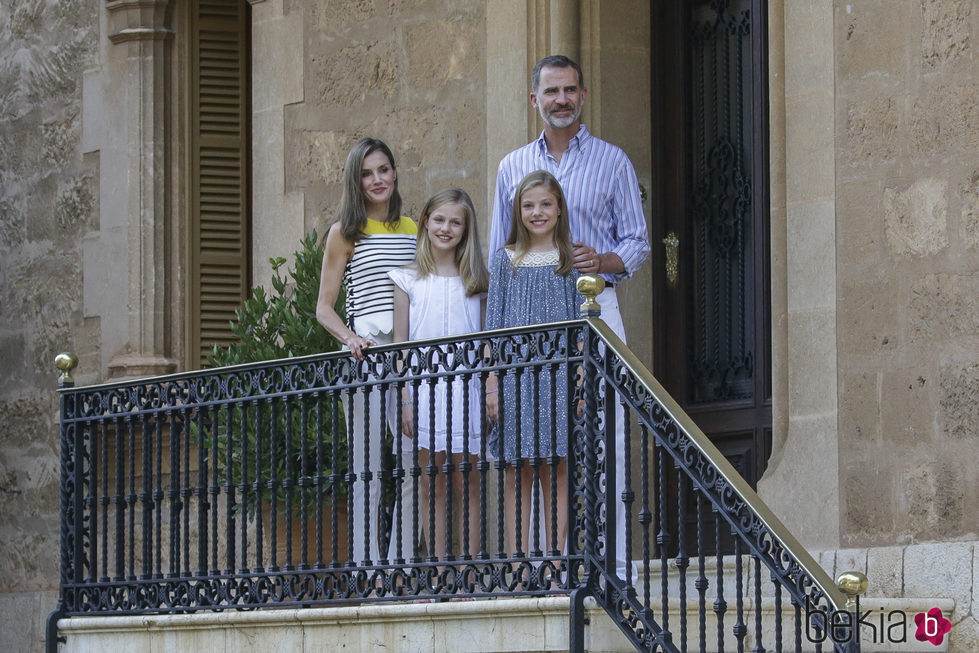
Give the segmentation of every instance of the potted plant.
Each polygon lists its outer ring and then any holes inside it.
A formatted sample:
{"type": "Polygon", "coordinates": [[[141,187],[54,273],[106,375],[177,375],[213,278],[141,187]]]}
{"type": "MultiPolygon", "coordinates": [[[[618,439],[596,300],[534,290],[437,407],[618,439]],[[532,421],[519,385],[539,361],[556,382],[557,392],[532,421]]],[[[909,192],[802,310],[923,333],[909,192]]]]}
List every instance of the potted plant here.
{"type": "MultiPolygon", "coordinates": [[[[295,521],[304,514],[308,518],[309,538],[307,553],[313,553],[317,485],[293,486],[288,491],[279,483],[275,489],[262,489],[257,494],[252,485],[258,475],[259,487],[267,488],[272,480],[320,477],[346,473],[347,449],[341,403],[325,401],[321,408],[323,433],[317,449],[317,420],[309,417],[315,413],[311,398],[292,397],[279,401],[274,415],[267,409],[261,420],[274,426],[256,431],[255,407],[240,406],[233,410],[219,411],[217,424],[210,430],[216,442],[205,436],[204,443],[208,451],[217,451],[220,481],[237,487],[242,481],[241,438],[245,439],[245,450],[253,457],[257,446],[263,451],[259,461],[246,460],[244,473],[247,489],[244,496],[237,496],[237,511],[254,520],[257,506],[262,505],[267,536],[269,513],[274,498],[277,515],[277,545],[280,563],[284,562],[286,506],[288,500],[291,507],[293,550],[298,550],[299,525],[295,521]],[[337,431],[331,431],[334,423],[340,426],[337,431]],[[304,421],[303,401],[307,403],[304,421]],[[229,465],[228,445],[232,447],[229,465]]],[[[237,342],[227,347],[215,346],[208,358],[208,366],[218,367],[337,351],[341,344],[316,321],[316,308],[323,251],[314,230],[302,240],[300,249],[294,253],[294,265],[283,272],[288,259],[281,257],[270,259],[274,274],[270,292],[259,286],[254,288],[230,325],[237,342]]],[[[337,512],[341,530],[337,559],[345,559],[346,488],[342,484],[334,488],[327,480],[322,498],[327,506],[324,510],[324,548],[330,548],[330,509],[337,512]]],[[[337,312],[343,317],[344,298],[342,292],[336,303],[337,312]]]]}

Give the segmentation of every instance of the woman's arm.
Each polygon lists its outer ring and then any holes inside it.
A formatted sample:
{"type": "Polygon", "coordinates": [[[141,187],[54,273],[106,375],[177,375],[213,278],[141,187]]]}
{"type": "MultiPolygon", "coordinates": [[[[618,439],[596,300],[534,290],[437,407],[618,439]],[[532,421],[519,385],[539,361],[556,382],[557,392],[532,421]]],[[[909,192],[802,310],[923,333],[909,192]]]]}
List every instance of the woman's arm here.
{"type": "Polygon", "coordinates": [[[339,341],[346,345],[356,360],[363,360],[363,348],[376,344],[372,339],[360,337],[345,325],[334,308],[341,287],[345,266],[353,255],[354,245],[344,238],[340,230],[339,223],[335,223],[328,231],[321,270],[321,276],[316,313],[317,321],[339,341]]]}

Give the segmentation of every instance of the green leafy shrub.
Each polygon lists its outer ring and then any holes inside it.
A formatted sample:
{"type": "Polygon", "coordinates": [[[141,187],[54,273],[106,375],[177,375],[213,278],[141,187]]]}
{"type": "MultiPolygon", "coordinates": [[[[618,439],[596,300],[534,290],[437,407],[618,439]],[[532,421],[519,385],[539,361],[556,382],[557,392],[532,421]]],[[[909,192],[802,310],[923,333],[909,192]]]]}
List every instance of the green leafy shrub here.
{"type": "MultiPolygon", "coordinates": [[[[323,432],[317,460],[317,407],[315,398],[305,396],[280,399],[263,407],[261,416],[256,415],[256,406],[244,405],[218,410],[216,427],[209,430],[216,440],[220,481],[238,486],[242,481],[241,438],[245,440],[245,479],[247,488],[244,499],[248,514],[255,510],[255,491],[252,485],[260,475],[260,498],[268,502],[272,498],[271,481],[278,504],[283,506],[287,494],[280,481],[288,477],[294,481],[301,476],[312,477],[318,473],[327,478],[335,472],[341,474],[346,472],[347,448],[341,402],[323,398],[320,410],[323,432]],[[232,441],[231,462],[228,466],[227,449],[230,437],[232,441]],[[261,452],[259,464],[254,461],[257,446],[261,452]],[[256,422],[263,425],[256,432],[256,422]]],[[[219,367],[337,351],[341,344],[316,321],[316,309],[323,253],[314,230],[301,241],[301,247],[294,255],[294,266],[282,274],[287,259],[279,257],[270,260],[274,272],[271,291],[255,286],[230,326],[238,342],[226,347],[214,347],[208,358],[208,366],[219,367]]],[[[290,497],[295,510],[299,509],[302,491],[306,492],[307,512],[315,507],[315,486],[306,485],[305,490],[293,486],[290,497]]],[[[324,479],[325,494],[335,499],[345,495],[345,486],[334,488],[324,479]]],[[[336,303],[337,312],[344,317],[344,299],[342,291],[336,303]]],[[[215,443],[209,435],[204,437],[207,450],[212,451],[215,443]]]]}

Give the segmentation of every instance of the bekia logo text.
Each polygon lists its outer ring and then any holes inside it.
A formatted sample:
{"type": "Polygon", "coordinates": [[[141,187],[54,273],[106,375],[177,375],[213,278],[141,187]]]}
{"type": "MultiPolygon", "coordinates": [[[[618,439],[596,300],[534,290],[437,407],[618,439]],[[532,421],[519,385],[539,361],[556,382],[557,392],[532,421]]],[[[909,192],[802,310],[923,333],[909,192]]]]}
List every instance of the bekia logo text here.
{"type": "MultiPolygon", "coordinates": [[[[907,641],[909,621],[907,613],[902,610],[885,611],[881,607],[876,613],[872,610],[861,612],[858,596],[856,602],[856,609],[852,613],[844,610],[827,612],[815,606],[807,595],[805,600],[806,622],[806,635],[809,642],[816,643],[824,642],[828,639],[835,643],[843,643],[866,640],[875,643],[903,643],[907,641]],[[825,622],[827,616],[830,621],[827,629],[825,622]]],[[[923,642],[927,641],[936,646],[940,645],[951,628],[951,622],[943,616],[941,611],[937,606],[926,612],[915,614],[913,620],[915,627],[914,639],[923,642]]]]}

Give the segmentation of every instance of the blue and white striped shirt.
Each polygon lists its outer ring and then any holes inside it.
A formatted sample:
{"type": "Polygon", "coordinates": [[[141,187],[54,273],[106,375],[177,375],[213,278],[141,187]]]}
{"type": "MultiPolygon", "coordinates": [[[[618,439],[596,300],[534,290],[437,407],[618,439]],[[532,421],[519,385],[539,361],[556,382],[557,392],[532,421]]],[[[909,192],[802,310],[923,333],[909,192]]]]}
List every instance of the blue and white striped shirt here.
{"type": "Polygon", "coordinates": [[[632,276],[643,264],[650,251],[647,228],[642,208],[637,177],[631,162],[621,149],[590,134],[582,124],[559,163],[547,150],[543,131],[538,139],[504,157],[499,165],[489,244],[489,258],[506,242],[510,232],[514,193],[523,177],[536,170],[546,170],[557,178],[568,201],[571,237],[574,242],[583,242],[601,253],[611,252],[618,255],[625,267],[625,274],[602,274],[609,282],[617,283],[632,276]]]}

